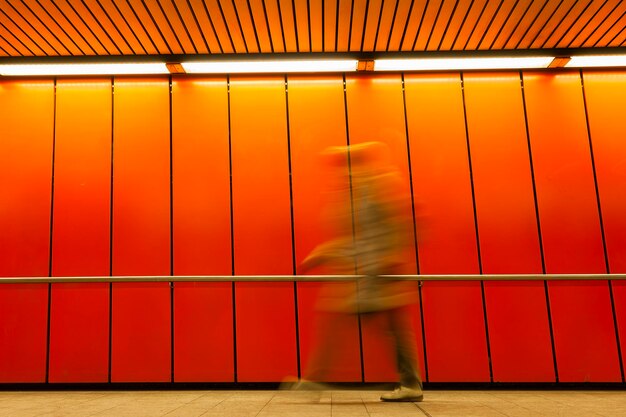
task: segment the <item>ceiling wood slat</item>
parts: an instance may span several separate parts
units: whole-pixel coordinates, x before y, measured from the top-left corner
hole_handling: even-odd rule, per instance
[[[72,21],[74,26],[89,45],[96,55],[105,55],[109,54],[106,48],[100,39],[107,36],[103,33],[96,34],[94,30],[101,30],[101,26],[94,23],[90,25],[86,22],[82,15],[78,13],[71,3],[66,0],[55,2],[57,7],[62,10],[66,18]],[[141,47],[137,48],[136,39],[132,36],[128,36],[122,32],[124,28],[128,28],[123,21],[116,21],[111,18],[111,13],[102,7],[101,2],[97,2],[97,7],[101,10],[103,18],[109,22],[111,32],[116,32],[120,41],[122,53],[127,54],[134,54],[143,50]],[[134,47],[130,46],[134,41]]]
[[[533,23],[525,33],[516,47],[516,49],[529,49],[531,44],[543,29],[547,22],[553,15],[564,0],[555,1],[553,0],[548,0],[543,8]]]
[[[409,18],[412,13],[414,5],[414,0],[399,0],[397,9],[395,11],[395,17],[389,38],[387,41],[386,51],[396,51],[400,50],[401,45],[403,42],[406,31],[408,26]]]
[[[145,33],[145,38],[152,47],[156,54],[171,53],[171,52],[165,40],[155,26],[154,22],[140,0],[127,0],[119,3],[121,10],[122,7],[127,8],[127,15],[132,17],[136,23],[136,27],[140,27],[142,32]],[[148,47],[147,43],[141,42],[147,49]]]
[[[286,50],[284,33],[282,27],[282,20],[279,11],[279,5],[277,0],[265,0],[263,1],[269,25],[269,31],[271,42],[273,46],[273,52],[282,53]]]
[[[361,51],[363,40],[365,21],[367,16],[369,1],[365,0],[354,0],[353,3],[352,15],[349,42],[349,51]]]
[[[60,6],[66,3],[62,1],[54,2],[47,0],[39,0],[39,4],[54,21],[56,24],[70,40],[80,51],[79,55],[94,55],[95,51],[82,35],[82,34],[72,20],[68,17],[73,15],[71,12],[67,14],[65,12]],[[130,49],[125,52],[129,53]]]
[[[557,47],[562,44],[560,42],[567,33],[576,23],[587,9],[593,0],[578,0],[564,17],[560,21],[551,35],[545,41],[541,47]]]
[[[373,49],[376,51],[386,51],[391,35],[397,13],[397,10],[399,6],[399,0],[391,1],[382,2],[382,8],[379,21],[379,26]]]
[[[192,7],[191,3],[188,0],[184,2],[175,2],[174,4],[179,14],[186,31],[198,53],[205,54],[212,52],[219,52],[219,47],[212,48],[206,38],[201,28],[201,25],[198,17]]]
[[[375,46],[380,27],[382,7],[382,0],[369,0],[368,14],[365,24],[362,46],[361,51],[371,51],[375,50]]]
[[[534,49],[538,49],[542,47],[550,36],[555,32],[562,19],[564,19],[575,5],[578,0],[564,0],[554,12],[530,45],[530,48]]]
[[[255,21],[256,32],[260,48],[260,52],[265,53],[269,53],[274,52],[274,47],[270,38],[270,32],[268,20],[263,1],[261,0],[251,0],[248,2],[253,18],[254,23]]]
[[[427,0],[425,4],[417,0],[413,3],[413,7],[407,21],[401,42],[399,50],[404,51],[412,51],[414,43],[417,37],[420,26],[423,21],[424,14],[428,5],[428,0]]]
[[[162,8],[162,1],[156,2],[142,0],[142,3],[146,10],[150,18],[157,30],[160,36],[164,39],[168,49],[167,51],[161,53],[180,54],[184,53],[184,48],[179,38],[174,31]]]
[[[337,27],[336,52],[345,52],[349,50],[350,35],[352,22],[352,16],[353,0],[339,0],[339,11],[337,20],[338,24]]]
[[[442,37],[436,50],[451,50],[463,26],[466,21],[472,6],[474,4],[474,0],[457,2],[456,8],[450,20],[448,27]]]
[[[606,44],[610,46],[620,34],[624,32],[624,30],[626,23],[626,11],[606,33],[606,34],[597,41],[593,46],[597,46],[598,43],[602,44]]]
[[[298,52],[298,39],[296,29],[295,16],[291,0],[278,0],[279,10],[286,47],[286,52]]]
[[[182,50],[187,54],[196,54],[200,52],[199,48],[203,49],[203,53],[207,52],[206,48],[204,48],[204,44],[201,39],[198,43],[192,38],[188,25],[184,21],[176,1],[168,0],[161,0],[160,3],[162,7],[161,10],[165,18],[168,22],[168,25],[172,31],[182,47]],[[185,2],[181,2],[181,6],[185,6]],[[191,27],[196,26],[192,23]]]
[[[234,0],[231,2],[235,15],[236,21],[240,28],[246,47],[246,52],[251,53],[256,53],[260,52],[260,46],[256,29],[251,16],[247,0]],[[225,7],[228,8],[228,2],[223,2]]]
[[[154,54],[158,54],[158,49],[154,42],[149,36],[143,25],[139,20],[134,11],[126,1],[106,0],[98,0],[103,9],[111,16],[120,16],[113,19],[120,31],[124,35],[128,42],[135,42],[131,39],[136,39],[136,43],[140,48],[136,49],[137,53]],[[128,36],[129,32],[132,36]]]
[[[588,38],[584,40],[581,46],[584,47],[591,47],[596,46],[598,42],[604,35],[623,15],[626,11],[626,2],[620,1],[616,6],[596,28],[592,33],[590,33]]]
[[[219,4],[216,0],[203,0],[202,3],[204,4],[205,10],[215,30],[215,34],[224,53],[232,53],[236,52],[234,43],[230,32],[227,27],[225,19]]]
[[[533,0],[530,4],[527,13],[516,23],[516,27],[511,32],[501,48],[506,49],[515,49],[525,36],[539,17],[546,5],[551,0]],[[493,47],[499,48],[500,46],[497,42]]]
[[[322,0],[309,0],[309,21],[311,44],[311,52],[324,52],[324,4]]]
[[[479,19],[480,19],[485,10],[486,0],[474,0],[467,14],[467,16],[464,20],[452,43],[451,50],[464,50],[469,39],[474,32]]]
[[[311,44],[309,28],[309,22],[308,1],[294,1],[293,3],[295,20],[296,32],[298,45],[297,52],[311,52]]]
[[[459,0],[445,0],[442,4],[436,21],[430,34],[425,47],[426,50],[433,51],[439,50],[444,38],[450,27],[459,4]]]
[[[45,39],[45,41],[53,50],[52,55],[72,55],[64,46],[55,34],[50,32],[50,31],[42,21],[39,16],[37,16],[23,3],[15,3],[9,2],[15,13],[28,23],[40,37]]]
[[[497,1],[489,1],[486,3],[482,14],[478,20],[476,25],[464,48],[466,50],[479,50],[480,45],[497,14],[502,7],[505,0],[499,0]]]
[[[520,0],[505,0],[492,21],[483,38],[479,45],[479,49],[484,50],[493,49],[495,43],[505,30],[509,30],[512,28],[508,24],[512,21],[513,17],[517,15],[519,18],[524,12],[523,7]]]
[[[2,34],[5,40],[10,43],[15,50],[18,51],[18,56],[27,56],[38,55],[43,56],[56,55],[55,51],[35,29],[29,26],[30,24],[22,18],[19,14],[15,14],[13,10],[8,10],[3,7],[0,16],[0,28],[3,29]]]
[[[609,0],[605,0],[603,1],[592,1],[588,9],[581,17],[570,29],[560,41],[564,48],[570,47],[571,43],[575,40],[584,29],[589,26],[592,20],[601,12],[602,8],[606,6]]]
[[[623,46],[626,41],[626,1],[621,0],[15,0],[0,0],[0,56],[7,57],[187,55],[335,52],[484,51],[595,48],[615,48]]]
[[[66,31],[64,27],[56,21],[46,8],[37,1],[33,0],[22,0],[22,2],[29,11],[35,15],[37,19],[55,38],[69,53],[71,55],[84,55],[84,52]]]
[[[324,18],[323,35],[323,51],[328,52],[336,51],[337,29],[337,21],[338,15],[337,11],[338,7],[338,0],[329,0],[323,2],[323,14]]]

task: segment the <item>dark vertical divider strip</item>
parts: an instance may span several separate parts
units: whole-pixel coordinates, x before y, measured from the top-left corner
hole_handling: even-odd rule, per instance
[[[233,181],[232,158],[232,137],[231,114],[230,83],[230,76],[227,76],[227,92],[228,114],[228,122],[229,154],[230,200],[231,242],[231,274],[235,276],[235,261],[234,238],[234,220],[233,197]],[[233,346],[234,352],[233,356],[234,360],[234,382],[237,382],[238,369],[237,368],[237,342],[236,319],[236,298],[235,283],[231,282],[232,296],[233,333]]]
[[[542,270],[542,274],[546,273],[545,259],[541,226],[541,221],[539,213],[538,201],[535,177],[531,143],[529,129],[523,78],[523,74],[520,70],[519,74],[520,78],[520,84],[525,124],[528,150],[531,176],[537,225],[541,258]],[[550,334],[553,360],[554,365],[555,377],[557,384],[559,380],[557,361],[551,312],[551,308],[547,281],[544,279],[544,287]]]
[[[353,241],[355,238],[355,223],[353,201],[352,176],[351,173],[351,163],[350,152],[348,152],[348,162],[350,195],[350,199],[352,218],[352,225]],[[363,343],[361,319],[360,312],[357,316],[359,336],[359,346],[361,366],[361,381],[365,383],[364,372]],[[350,141],[347,97],[346,76],[344,72],[343,77],[344,107],[345,112],[346,134],[347,145],[350,146]],[[356,282],[357,290],[358,292],[358,282]],[[356,271],[356,258],[355,261],[355,273]]]
[[[56,92],[57,88],[57,77],[54,78],[53,97],[53,111],[52,150],[52,162],[51,185],[50,214],[49,252],[49,268],[48,275],[52,277],[53,253],[53,230],[54,208],[54,186],[56,135],[57,96]],[[50,347],[51,323],[51,318],[52,284],[48,282],[47,313],[47,321],[46,330],[47,334],[46,339],[46,355],[45,382],[49,383]]]
[[[296,275],[295,236],[294,206],[292,166],[291,153],[290,123],[289,112],[288,78],[285,74],[284,81],[285,91],[287,138],[288,161],[289,173],[290,206],[291,230],[292,254],[292,273]],[[295,320],[296,354],[298,375],[298,379],[301,377],[300,350],[300,336],[299,325],[298,302],[297,282],[293,281],[294,298]]]
[[[473,173],[469,132],[467,120],[467,114],[464,87],[464,75],[462,71],[460,74],[464,122],[467,147],[470,181],[472,197],[472,201],[474,216],[474,221],[476,236],[477,249],[479,272],[482,276],[483,271],[479,232],[479,227],[477,217],[477,213],[474,182]],[[480,281],[484,320],[489,367],[490,381],[493,382],[493,369],[491,357],[491,352],[488,321],[487,316],[487,310],[484,281]]]
[[[173,224],[174,220],[173,181],[173,102],[172,75],[169,75],[169,110],[170,148],[170,153],[169,157],[170,161],[170,275],[174,276],[174,228]],[[171,341],[171,382],[175,382],[174,375],[174,362],[175,358],[174,351],[175,347],[174,338],[174,292],[175,286],[174,282],[170,282],[170,304],[171,314],[170,319]]]
[[[405,131],[407,150],[407,154],[409,173],[409,182],[411,193],[411,201],[413,221],[414,241],[415,252],[416,260],[417,274],[420,275],[420,269],[418,245],[416,217],[412,170],[411,159],[411,153],[409,135],[406,101],[405,82],[404,73],[402,73],[401,78],[403,101],[405,127]],[[422,298],[422,283],[418,282],[418,290],[421,328],[424,359],[424,366],[425,374],[423,379],[428,381],[428,364],[426,348],[426,335],[424,329],[424,316]]]
[[[582,91],[586,125],[590,151],[596,196],[602,239],[606,271],[608,273],[610,273],[610,267],[605,236],[605,231],[600,197],[596,171],[595,157],[594,154],[592,137],[590,127],[588,109],[582,68],[579,72]],[[625,382],[624,368],[617,317],[615,309],[615,305],[613,288],[611,280],[608,280],[609,292],[617,346],[622,382]]]
[[[111,102],[111,150],[110,183],[110,243],[109,266],[109,274],[113,276],[113,201],[114,195],[113,190],[114,182],[114,173],[113,169],[114,157],[114,105],[115,99],[114,94],[115,82],[115,78],[111,77],[111,93],[112,97]],[[109,339],[108,362],[108,382],[111,383],[112,365],[112,317],[113,301],[112,297],[113,283],[109,283]]]

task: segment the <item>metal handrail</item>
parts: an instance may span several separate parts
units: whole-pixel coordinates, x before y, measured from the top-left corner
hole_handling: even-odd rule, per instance
[[[203,275],[199,276],[86,276],[64,277],[0,277],[0,284],[33,283],[77,283],[116,282],[309,282],[332,281],[352,281],[364,277],[363,275],[213,275]],[[626,280],[626,274],[483,274],[449,274],[445,275],[386,275],[381,277],[397,280],[420,281],[518,281],[546,280],[550,281],[561,280]]]

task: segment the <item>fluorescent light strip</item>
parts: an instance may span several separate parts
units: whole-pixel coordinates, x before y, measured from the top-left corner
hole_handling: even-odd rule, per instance
[[[186,62],[182,63],[186,73],[283,73],[306,72],[345,72],[356,71],[358,60],[272,60],[238,61]]]
[[[547,68],[554,57],[512,57],[460,58],[442,58],[420,59],[383,59],[375,60],[374,71],[396,71],[457,70],[480,69],[511,69],[534,68]]]
[[[570,61],[564,67],[612,67],[617,66],[622,67],[626,66],[626,55],[590,55],[586,56],[572,56]]]
[[[0,65],[0,75],[9,76],[76,75],[128,75],[151,74],[170,74],[164,63],[94,63],[92,64],[12,64]]]

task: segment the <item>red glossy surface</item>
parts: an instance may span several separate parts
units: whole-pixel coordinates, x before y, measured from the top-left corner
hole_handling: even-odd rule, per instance
[[[287,135],[285,81],[283,76],[267,77],[251,79],[233,76],[230,80],[230,93],[234,243],[235,275],[285,275],[293,273],[292,254],[288,139]],[[294,283],[245,283],[235,283],[237,380],[243,382],[264,381],[280,381],[284,376],[297,374],[297,364]]]
[[[584,108],[580,74],[576,72],[564,72],[556,74],[527,72],[523,78],[537,194],[546,268],[546,273],[606,273],[598,210]],[[565,382],[577,381],[606,382],[621,380],[614,323],[607,282],[590,282],[548,282],[559,380]]]
[[[524,273],[542,273],[542,267],[528,144],[526,132],[520,77],[518,73],[492,73],[488,74],[464,74],[464,91],[471,155],[483,274]],[[555,373],[544,282],[491,282],[484,283],[491,358],[494,382],[544,382],[555,381]]]
[[[476,237],[460,76],[456,74],[438,74],[434,75],[405,75],[406,107],[416,216],[418,223],[418,245],[420,274],[475,274],[479,272]],[[428,380],[433,382],[448,381],[490,381],[481,287],[479,282],[425,282],[422,288],[426,351],[428,366]]]

